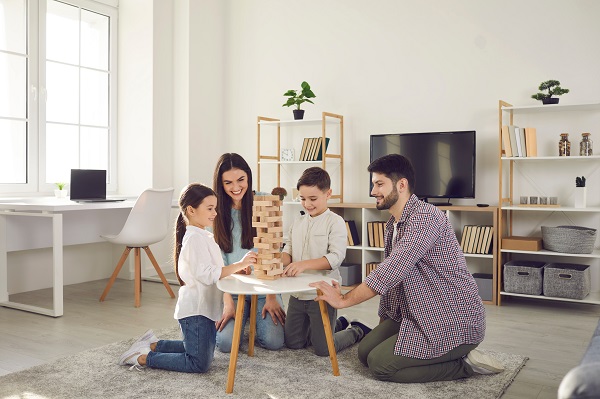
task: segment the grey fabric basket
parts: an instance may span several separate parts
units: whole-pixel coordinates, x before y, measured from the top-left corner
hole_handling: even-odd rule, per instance
[[[578,226],[559,226],[553,227],[545,226],[541,226],[543,242],[543,248],[551,251],[565,253],[587,254],[592,253],[596,239],[596,229]]]
[[[590,265],[561,263],[550,263],[544,267],[543,291],[545,296],[566,298],[575,299],[583,299],[590,293],[591,283]]]
[[[543,273],[545,264],[544,262],[515,260],[504,263],[504,271],[503,275],[504,283],[504,292],[534,295],[541,295],[543,287]]]

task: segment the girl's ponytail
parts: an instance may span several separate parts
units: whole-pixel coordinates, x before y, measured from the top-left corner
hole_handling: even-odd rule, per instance
[[[185,284],[182,280],[179,275],[178,268],[178,263],[179,257],[181,250],[182,245],[182,241],[186,231],[186,224],[183,217],[182,213],[180,212],[175,223],[175,228],[174,261],[174,267],[176,276],[181,286],[184,286]]]

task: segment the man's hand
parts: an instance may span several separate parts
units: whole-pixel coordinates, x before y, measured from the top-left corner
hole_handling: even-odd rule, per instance
[[[265,319],[267,311],[271,316],[272,320],[275,325],[278,325],[278,321],[282,325],[284,325],[286,315],[284,310],[281,306],[277,301],[275,295],[269,294],[271,295],[266,295],[266,299],[265,304],[262,310],[262,318]]]
[[[316,301],[323,300],[329,303],[333,307],[337,309],[344,308],[344,297],[341,293],[341,288],[339,284],[336,280],[332,280],[332,285],[330,285],[324,281],[321,281],[309,284],[309,286],[313,287],[321,291],[322,294],[315,298]]]

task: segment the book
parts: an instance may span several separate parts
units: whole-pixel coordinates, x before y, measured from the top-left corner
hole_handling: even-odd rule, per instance
[[[493,253],[493,226],[488,226],[489,230],[489,233],[486,238],[486,242],[484,245],[483,253],[485,254],[489,254]]]
[[[379,230],[380,245],[379,246],[380,248],[384,248],[385,246],[385,234],[384,236],[385,228],[385,222],[378,222]]]
[[[323,138],[319,139],[319,147],[317,151],[316,159],[314,160],[321,161],[323,160],[323,152],[322,143],[322,139]],[[327,136],[325,139],[325,149],[324,153],[326,153],[330,139]]]
[[[299,161],[305,161],[309,139],[308,138],[304,138],[302,147],[301,152],[299,157]]]
[[[349,222],[347,221],[345,221],[345,224],[347,232],[347,245],[349,246],[353,246],[354,244],[353,245],[352,237],[350,229]]]
[[[310,147],[309,152],[307,157],[307,161],[314,161],[314,159],[316,152],[316,148],[318,144],[319,139],[317,138],[310,138]]]
[[[526,156],[531,157],[536,157],[537,155],[537,147],[536,128],[528,127],[525,130],[526,152]]]
[[[508,126],[508,127],[510,143],[511,147],[512,156],[514,157],[518,156],[517,150],[516,137],[515,130],[515,126],[511,125]]]
[[[465,225],[463,229],[463,232],[461,240],[461,249],[465,254],[467,251],[468,245],[470,237],[470,233],[473,226],[469,225]]]
[[[502,142],[503,144],[505,155],[507,157],[511,157],[513,156],[511,147],[510,140],[509,130],[507,125],[503,125],[501,129]]]
[[[473,226],[471,233],[467,250],[467,253],[474,253],[474,249],[476,245],[477,240],[480,233],[480,226]]]
[[[379,228],[379,222],[373,222],[374,238],[374,247],[380,247]]]
[[[481,254],[485,254],[485,244],[489,235],[491,230],[491,226],[482,226],[482,233],[478,244],[476,253]]]
[[[527,156],[526,149],[526,145],[525,128],[518,128],[519,130],[519,134],[521,146],[521,151],[522,151],[521,155],[522,157],[526,157]]]
[[[351,245],[355,246],[360,245],[360,240],[357,227],[355,221],[353,220],[350,220],[346,221],[347,226],[348,224],[351,240],[352,238],[352,243]]]
[[[524,155],[524,142],[522,145],[521,140],[521,128],[514,126],[515,142],[516,144],[517,152],[516,156],[521,157],[525,156]]]
[[[373,222],[367,222],[368,238],[368,246],[370,247],[374,247],[374,237]]]

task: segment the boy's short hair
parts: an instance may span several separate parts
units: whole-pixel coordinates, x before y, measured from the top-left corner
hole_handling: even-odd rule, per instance
[[[331,185],[331,180],[329,175],[327,171],[319,167],[310,167],[303,172],[297,183],[297,189],[300,189],[301,186],[309,186],[313,187],[315,186],[322,191],[326,191],[330,189]]]
[[[371,173],[380,173],[391,179],[394,185],[401,179],[404,178],[408,181],[409,190],[411,194],[414,192],[415,184],[415,174],[414,169],[409,159],[399,154],[390,154],[381,157],[373,161],[368,167],[368,171]]]

